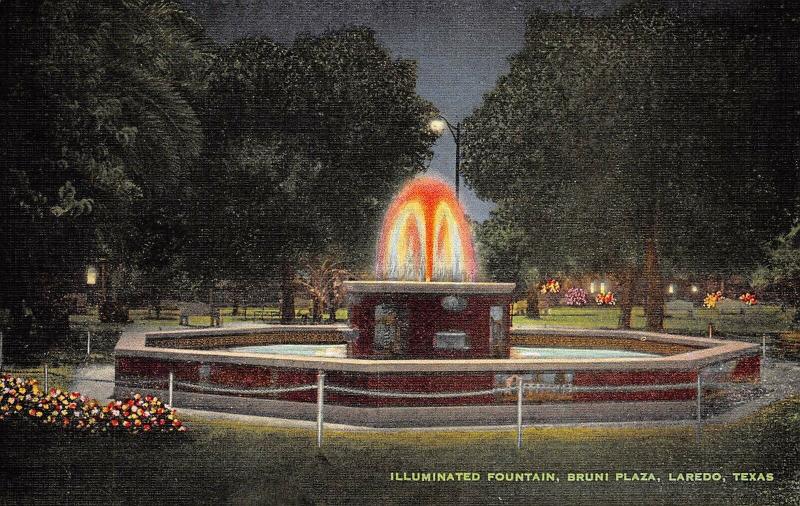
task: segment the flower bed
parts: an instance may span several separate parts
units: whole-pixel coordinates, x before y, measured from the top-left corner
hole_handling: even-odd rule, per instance
[[[749,292],[742,294],[739,298],[740,301],[749,306],[752,306],[757,304],[758,302],[756,297],[755,294],[752,294]]]
[[[545,283],[540,286],[540,293],[545,294],[554,294],[559,293],[560,289],[560,284],[557,280],[553,279],[548,279]]]
[[[616,300],[615,295],[611,292],[601,292],[595,296],[595,301],[598,306],[612,306],[616,305]]]
[[[160,432],[183,432],[185,428],[173,409],[165,404],[159,399],[150,395],[135,394],[130,398],[122,400],[112,400],[105,405],[94,399],[88,398],[77,392],[66,392],[53,387],[46,393],[41,390],[36,379],[21,379],[5,373],[0,380],[0,422],[14,418],[21,418],[41,426],[59,427],[66,430],[96,433],[124,432],[129,433]]]
[[[725,299],[721,291],[718,291],[713,293],[708,293],[704,300],[703,304],[705,308],[712,309],[716,308],[717,304],[720,300]]]
[[[568,290],[565,295],[564,299],[564,303],[568,306],[585,306],[588,302],[586,290],[578,287],[573,287]]]

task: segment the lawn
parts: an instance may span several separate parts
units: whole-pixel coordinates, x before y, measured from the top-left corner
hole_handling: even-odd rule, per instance
[[[716,309],[695,308],[691,317],[686,312],[666,313],[665,328],[666,332],[696,335],[706,334],[709,322],[713,324],[716,332],[724,336],[750,336],[787,331],[794,313],[790,310],[783,311],[779,306],[769,305],[759,305],[744,309],[744,314],[722,314]],[[617,328],[620,312],[618,308],[603,308],[587,306],[588,307],[552,307],[548,315],[543,311],[541,319],[531,319],[521,315],[513,317],[513,324],[517,326],[532,325],[561,326],[587,328]],[[637,306],[632,311],[632,329],[645,329],[644,308]]]
[[[666,332],[696,335],[703,335],[707,332],[708,324],[713,323],[716,332],[724,336],[753,336],[786,331],[789,327],[793,314],[793,310],[784,310],[778,305],[759,305],[746,308],[743,314],[722,314],[717,310],[695,308],[692,315],[688,315],[685,311],[673,313],[666,311],[665,328]],[[613,329],[618,327],[619,309],[592,306],[580,307],[561,307],[550,308],[548,315],[544,310],[541,319],[532,319],[519,315],[513,316],[513,324],[519,326],[531,325],[560,326],[588,328],[606,328]],[[247,321],[255,323],[277,323],[276,319],[271,317],[264,320],[252,315],[277,315],[277,308],[247,308],[247,317],[244,316],[244,308],[240,308],[240,315],[231,317],[231,308],[221,308],[223,322],[240,321]],[[178,326],[178,312],[163,311],[160,319],[147,318],[147,310],[131,310],[131,319],[163,327]],[[633,309],[632,327],[642,329],[646,326],[642,307],[638,306]],[[192,316],[189,323],[193,326],[208,326],[211,320],[206,316]],[[338,309],[337,320],[342,323],[347,320],[347,309]],[[301,310],[297,312],[299,318],[308,313]],[[324,322],[328,321],[326,312]]]
[[[311,430],[274,428],[219,421],[194,421],[189,432],[171,437],[97,436],[46,432],[34,433],[12,425],[0,426],[0,453],[5,481],[0,490],[0,504],[58,503],[102,503],[133,504],[153,503],[320,504],[515,504],[574,504],[590,502],[597,504],[796,504],[800,485],[797,460],[800,453],[800,398],[780,402],[735,425],[707,427],[698,446],[692,428],[629,429],[613,428],[527,428],[523,450],[516,450],[514,432],[465,432],[327,433],[324,448],[317,450]],[[434,483],[390,481],[390,472],[480,472],[481,481]],[[487,481],[489,472],[555,472],[560,481],[503,483]],[[705,472],[720,472],[726,482],[685,483],[668,481],[669,473]],[[569,472],[610,472],[610,482],[567,483]],[[652,472],[659,482],[614,481],[614,473]],[[736,482],[734,472],[775,473],[773,482]]]

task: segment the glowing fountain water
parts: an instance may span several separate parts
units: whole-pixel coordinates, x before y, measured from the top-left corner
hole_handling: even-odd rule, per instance
[[[378,279],[416,281],[474,281],[476,277],[476,263],[469,224],[452,188],[441,180],[430,177],[422,177],[414,180],[404,187],[392,203],[385,216],[376,254],[376,274]]]

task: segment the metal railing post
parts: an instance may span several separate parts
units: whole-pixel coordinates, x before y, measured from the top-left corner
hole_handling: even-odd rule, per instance
[[[522,432],[522,412],[523,390],[523,380],[521,376],[518,377],[517,400],[517,448],[521,450],[523,437]]]
[[[697,387],[696,405],[697,403],[696,415],[698,423],[701,421],[701,413],[702,391],[701,370],[698,370],[697,374],[696,389]]]
[[[697,432],[697,440],[698,444],[700,443],[702,426],[702,380],[701,378],[702,370],[698,368],[697,372],[696,391],[696,410]]]
[[[761,361],[759,369],[760,375],[760,382],[763,383],[764,381],[764,370],[766,363],[767,359],[766,354],[766,333],[762,337],[762,354]]]
[[[89,330],[87,330],[87,345],[86,354],[88,358],[90,356],[91,348],[91,331]]]
[[[317,446],[321,448],[323,439],[323,422],[324,392],[325,372],[320,370],[317,376]]]
[[[4,332],[0,331],[0,370],[2,370],[3,364],[3,333]]]
[[[169,374],[168,398],[168,404],[170,407],[174,407],[173,404],[173,393],[174,375],[173,371],[170,371]]]
[[[49,382],[48,369],[48,365],[46,362],[44,365],[44,391],[46,395],[49,391]]]

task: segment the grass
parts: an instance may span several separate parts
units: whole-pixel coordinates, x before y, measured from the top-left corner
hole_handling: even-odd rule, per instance
[[[0,425],[0,455],[6,480],[0,491],[0,504],[46,502],[139,504],[146,502],[238,504],[515,504],[580,504],[590,499],[593,504],[791,504],[800,486],[797,461],[800,450],[800,398],[780,402],[735,425],[707,427],[698,446],[692,428],[628,429],[590,428],[532,428],[525,430],[525,446],[517,451],[513,432],[460,432],[326,433],[325,445],[318,451],[311,430],[283,429],[219,421],[190,421],[190,431],[176,437],[116,437],[31,431],[12,425]],[[389,481],[390,472],[478,472],[483,479],[477,482],[422,483]],[[486,481],[487,472],[556,472],[561,482],[500,483]],[[668,482],[668,473],[718,471],[727,477],[724,483]],[[612,472],[612,482],[566,483],[567,472]],[[645,483],[613,481],[614,472],[652,472],[661,482]],[[748,483],[733,481],[732,472],[773,472],[776,481]]]
[[[701,308],[696,308],[692,317],[683,312],[673,314],[668,311],[665,320],[665,328],[666,332],[696,335],[704,335],[707,331],[708,323],[713,323],[717,333],[729,336],[749,336],[786,331],[789,327],[793,315],[792,311],[782,311],[779,306],[759,305],[745,309],[745,314],[720,314],[720,311]],[[620,310],[616,308],[580,307],[556,307],[550,309],[550,314],[543,314],[541,319],[531,319],[524,316],[513,316],[513,325],[537,325],[617,329]],[[645,320],[642,307],[636,306],[632,313],[632,329],[645,329]]]
[[[713,322],[716,333],[729,336],[754,336],[762,334],[783,332],[789,329],[793,313],[790,309],[785,311],[776,305],[759,305],[745,309],[744,314],[722,314],[718,311],[701,308],[695,308],[692,315],[682,312],[672,313],[668,311],[665,320],[665,328],[666,332],[696,335],[703,335],[707,333],[708,324]],[[518,326],[535,325],[614,329],[618,327],[619,308],[583,307],[555,307],[550,309],[548,315],[544,310],[541,319],[532,319],[519,315],[513,317],[513,324]],[[253,319],[254,309],[273,316],[277,314],[277,308],[252,308],[247,308],[247,318],[243,317],[244,312],[242,307],[238,316],[231,316],[231,308],[222,308],[223,323],[246,321],[255,323],[276,322],[275,318],[263,320],[259,318]],[[174,311],[164,311],[160,319],[147,318],[147,310],[131,310],[131,319],[163,327],[178,326],[178,313]],[[632,328],[645,329],[645,321],[643,308],[638,306],[633,308],[632,319]],[[206,316],[190,316],[190,326],[210,326],[210,318]],[[348,319],[347,309],[338,309],[337,320],[343,322]],[[308,311],[300,310],[297,317],[307,316]],[[326,313],[323,322],[329,321]]]

